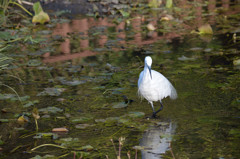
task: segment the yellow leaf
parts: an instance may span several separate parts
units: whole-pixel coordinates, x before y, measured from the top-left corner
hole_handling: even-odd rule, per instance
[[[54,128],[53,127],[52,132],[68,132],[68,129],[63,127],[64,128]]]
[[[150,31],[154,31],[156,28],[152,25],[154,24],[149,23],[147,26],[147,29]]]
[[[33,23],[38,23],[43,24],[50,21],[50,19],[48,15],[48,14],[43,11],[39,12],[41,13],[35,15],[32,20]]]
[[[23,115],[19,117],[18,120],[19,123],[24,123],[29,121],[25,118],[24,117]]]
[[[199,32],[199,34],[213,34],[213,32],[212,28],[209,24],[205,24],[203,25],[198,28]]]
[[[38,111],[37,107],[36,109],[35,107],[32,112],[32,116],[33,114],[34,119],[38,120],[40,117]]]

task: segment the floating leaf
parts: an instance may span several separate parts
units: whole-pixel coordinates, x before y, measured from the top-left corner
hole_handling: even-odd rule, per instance
[[[13,94],[0,94],[0,100],[10,99],[15,97],[17,95]]]
[[[27,66],[33,67],[41,65],[43,63],[41,61],[36,59],[31,59],[33,60],[29,60],[27,64]]]
[[[57,159],[60,158],[53,155],[46,155],[42,157],[39,155],[34,156],[36,157],[29,158],[32,159]]]
[[[33,100],[35,101],[30,101],[23,105],[24,108],[32,106],[37,103],[39,103],[39,100]]]
[[[48,138],[57,139],[58,138],[58,134],[54,133],[37,133],[36,136],[32,137],[36,139],[44,138]]]
[[[140,118],[145,116],[145,113],[143,112],[129,112],[128,115],[129,117],[134,118]]]
[[[64,91],[66,90],[63,88],[44,88],[45,90],[44,91],[37,94],[37,96],[47,95],[54,96],[58,96]]]
[[[95,119],[95,122],[98,122],[96,123],[101,122],[105,122],[107,120],[105,119]]]
[[[71,122],[76,123],[86,122],[93,119],[93,117],[82,117],[80,118],[72,119]]]
[[[48,112],[46,113],[50,112],[48,113],[54,113],[61,112],[64,110],[56,107],[46,107],[48,108],[44,108],[37,110],[40,112]]]
[[[7,119],[0,119],[0,123],[5,123],[10,121]]]
[[[178,58],[178,60],[183,61],[193,61],[197,59],[194,58],[190,58],[183,55],[182,56]]]
[[[68,132],[69,130],[68,129],[63,127],[64,128],[54,128],[53,127],[52,132]]]
[[[94,150],[92,149],[94,148],[90,145],[85,145],[87,146],[83,146],[79,148],[77,148],[77,150],[88,151]]]
[[[213,34],[213,32],[212,28],[209,24],[205,24],[203,25],[198,28],[199,32],[199,34]]]
[[[81,81],[77,79],[73,79],[73,81],[68,81],[64,79],[60,80],[61,83],[66,85],[73,86],[74,86],[86,83],[86,81],[85,80],[81,80]]]
[[[93,126],[89,124],[77,124],[75,127],[78,129],[84,129],[90,126]]]
[[[111,107],[114,108],[124,108],[128,106],[128,103],[122,102],[118,102],[120,103],[116,103]]]
[[[109,122],[116,121],[120,119],[119,117],[109,117],[105,119],[107,120],[105,121]]]
[[[62,144],[60,145],[62,146],[72,148],[74,147],[75,149],[77,147],[78,149],[79,145],[83,144],[82,143],[81,139],[80,141],[79,138],[61,138],[61,139],[54,142]]]
[[[235,59],[237,60],[233,60],[233,65],[238,66],[240,65],[240,59]]]

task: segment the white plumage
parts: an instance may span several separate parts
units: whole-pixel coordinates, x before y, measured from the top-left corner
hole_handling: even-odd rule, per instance
[[[145,64],[144,69],[140,74],[138,82],[138,93],[140,96],[145,98],[151,104],[153,111],[153,117],[155,117],[157,113],[163,109],[163,105],[161,101],[162,99],[168,97],[169,95],[171,99],[175,99],[177,98],[177,94],[176,90],[169,81],[169,80],[160,73],[154,70],[151,70],[152,60],[153,59],[149,56],[148,56],[146,57],[145,58]],[[155,111],[153,104],[154,101],[160,101],[161,107],[158,111]]]

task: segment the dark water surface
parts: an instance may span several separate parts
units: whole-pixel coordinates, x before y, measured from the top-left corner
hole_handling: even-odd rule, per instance
[[[236,9],[236,5],[229,4],[226,12],[213,14],[210,4],[207,13],[204,6],[194,14],[186,12],[185,17],[173,13],[174,19],[170,21],[162,21],[161,18],[171,14],[167,12],[161,12],[157,15],[153,13],[146,15],[135,13],[127,20],[119,18],[96,18],[80,16],[72,20],[60,19],[52,19],[52,23],[42,26],[33,26],[29,28],[23,28],[20,33],[23,37],[30,33],[36,41],[28,40],[28,44],[14,43],[7,51],[9,56],[14,59],[7,69],[1,72],[1,80],[0,105],[1,110],[0,117],[0,149],[0,158],[31,158],[38,155],[47,158],[71,158],[83,156],[87,158],[116,158],[119,153],[119,139],[122,144],[120,152],[122,158],[128,158],[126,154],[139,158],[195,158],[240,158],[240,80],[239,65],[237,61],[240,57],[239,24],[240,16]],[[153,61],[152,69],[159,71],[171,81],[178,93],[178,100],[163,99],[164,109],[158,115],[157,119],[148,119],[152,112],[150,105],[145,99],[141,101],[137,94],[137,82],[139,74],[143,69],[144,59],[147,55],[152,57]],[[215,35],[202,36],[189,33],[206,22],[210,22]],[[39,129],[37,133],[35,123],[32,113],[33,108],[37,108],[40,116],[38,120]],[[59,133],[53,133],[51,129],[65,127],[70,131]],[[151,23],[156,27],[156,31],[148,31],[146,26]],[[17,121],[23,115],[28,122],[22,123]],[[156,151],[149,147],[148,143],[154,147],[160,146]],[[9,87],[15,90],[19,95],[21,102],[15,93]],[[41,147],[36,147],[43,144],[55,144]],[[224,9],[225,5],[220,5],[220,9]],[[28,30],[28,33],[24,33],[24,29]],[[154,104],[159,107],[158,103]]]

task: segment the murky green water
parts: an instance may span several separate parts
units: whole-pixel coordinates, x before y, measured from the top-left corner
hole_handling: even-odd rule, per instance
[[[170,124],[174,127],[165,135],[160,133],[161,138],[168,138],[165,153],[157,155],[166,158],[192,158],[240,158],[240,108],[239,89],[240,83],[239,64],[235,64],[239,58],[239,13],[227,14],[229,18],[223,17],[222,13],[215,17],[212,25],[214,32],[214,36],[202,36],[190,33],[195,26],[190,26],[195,20],[184,20],[188,26],[179,22],[177,18],[173,21],[162,22],[160,19],[164,14],[160,16],[144,16],[140,14],[133,15],[130,22],[119,19],[101,18],[97,19],[86,17],[77,18],[73,20],[66,20],[52,19],[53,23],[43,26],[23,27],[19,30],[7,30],[21,37],[26,37],[31,33],[33,39],[27,38],[26,43],[13,42],[3,53],[14,59],[1,73],[1,81],[0,106],[1,110],[0,137],[0,158],[30,158],[38,155],[42,156],[53,155],[48,158],[74,158],[74,151],[78,159],[81,155],[90,158],[116,158],[119,151],[119,137],[124,139],[120,154],[122,158],[127,158],[127,152],[133,159],[136,154],[134,147],[139,146],[147,132],[153,129],[166,127]],[[164,109],[158,115],[157,119],[146,119],[153,112],[146,100],[141,101],[137,94],[137,82],[139,74],[143,68],[143,60],[148,54],[153,60],[152,68],[162,73],[174,84],[179,96],[177,100],[163,99]],[[35,123],[32,113],[33,108],[37,108],[40,116],[38,120],[39,129],[37,133]],[[56,133],[51,129],[62,127],[68,128],[68,132]],[[158,29],[154,31],[147,31],[146,26],[150,22],[155,25]],[[21,123],[17,120],[23,115],[28,122]],[[137,150],[137,157],[142,158],[141,150]],[[142,146],[141,148],[148,151],[147,147]],[[229,19],[229,23],[221,22]],[[19,95],[21,102],[17,96],[14,91]],[[197,21],[204,23],[204,19]],[[43,147],[37,147],[44,143]],[[54,147],[58,144],[62,147]]]

